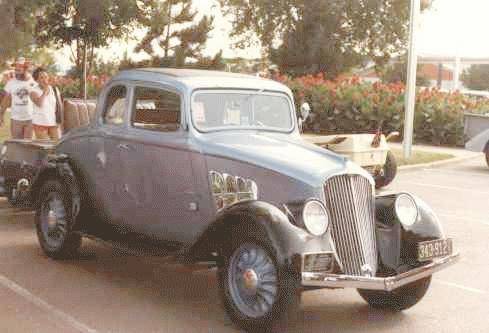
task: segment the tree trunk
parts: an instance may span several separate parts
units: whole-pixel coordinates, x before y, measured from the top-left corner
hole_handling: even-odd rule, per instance
[[[172,22],[172,17],[171,13],[172,5],[172,0],[168,0],[168,21],[166,38],[165,42],[164,57],[166,58],[168,57],[170,42],[170,30]]]

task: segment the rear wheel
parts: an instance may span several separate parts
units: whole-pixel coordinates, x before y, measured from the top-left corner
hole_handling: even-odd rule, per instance
[[[273,321],[285,317],[292,318],[291,314],[296,313],[300,302],[300,295],[292,278],[288,278],[280,270],[277,264],[276,257],[269,247],[255,240],[248,240],[234,247],[225,258],[223,266],[219,270],[218,275],[225,307],[232,320],[241,327],[250,331],[262,330],[271,327]]]
[[[374,177],[375,183],[376,188],[380,188],[386,186],[391,183],[394,179],[397,173],[397,163],[394,155],[390,150],[387,153],[386,161],[384,165],[378,174]]]
[[[73,256],[77,251],[81,244],[81,236],[72,231],[71,204],[71,197],[60,182],[56,180],[51,180],[44,183],[39,193],[40,201],[37,207],[36,214],[36,230],[40,245],[46,255],[56,259],[60,259]]]
[[[372,290],[358,289],[360,296],[371,306],[375,308],[386,309],[397,311],[401,311],[410,308],[419,302],[425,295],[429,287],[431,280],[431,276],[418,280],[406,285],[389,292]]]

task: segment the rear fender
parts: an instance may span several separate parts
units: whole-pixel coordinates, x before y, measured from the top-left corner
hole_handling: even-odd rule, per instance
[[[62,182],[71,197],[71,201],[72,205],[71,210],[72,220],[75,221],[80,211],[81,203],[81,194],[80,187],[72,168],[69,162],[69,158],[65,155],[56,155],[50,157],[48,163],[42,166],[33,181],[32,190],[32,197],[37,208],[40,203],[39,196],[42,185],[49,180],[58,180]]]

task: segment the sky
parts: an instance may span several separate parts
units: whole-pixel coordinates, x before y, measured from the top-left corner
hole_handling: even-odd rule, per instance
[[[420,55],[442,56],[489,57],[489,33],[489,0],[434,0],[432,7],[421,14],[417,39],[417,50]],[[214,0],[200,0],[193,2],[200,15],[213,15],[215,28],[211,33],[204,54],[212,56],[222,49],[224,57],[233,57],[256,58],[260,56],[260,47],[255,47],[242,50],[231,48],[232,41],[228,38],[232,28],[229,19],[222,17],[218,3]],[[127,49],[132,58],[139,60],[144,58],[144,52],[140,54],[133,54],[132,51],[138,40],[144,36],[144,31],[136,31],[132,38],[136,39],[128,44],[116,42],[106,49],[99,52],[103,59],[107,60],[122,57]],[[58,52],[57,61],[62,70],[71,67],[69,60],[69,52],[66,48],[63,52]]]

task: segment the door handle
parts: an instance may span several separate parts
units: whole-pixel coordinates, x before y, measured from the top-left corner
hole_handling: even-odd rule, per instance
[[[118,149],[123,150],[130,151],[128,150],[133,150],[132,146],[131,146],[127,144],[118,144]]]

